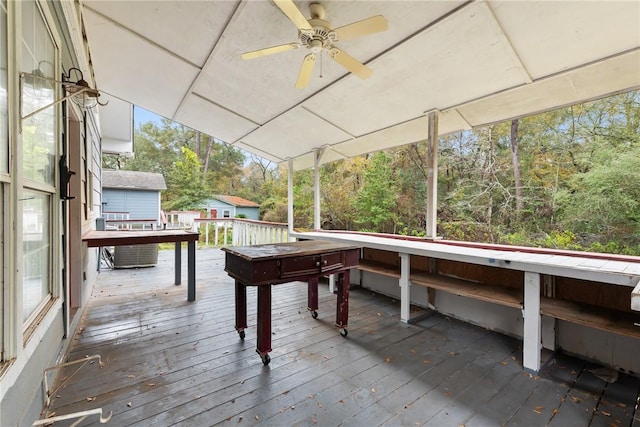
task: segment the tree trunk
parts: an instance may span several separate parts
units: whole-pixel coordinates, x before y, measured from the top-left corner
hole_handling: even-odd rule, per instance
[[[489,232],[491,236],[491,240],[493,241],[492,216],[493,218],[493,205],[494,201],[493,196],[493,190],[495,183],[494,184],[495,177],[494,168],[496,160],[495,157],[495,150],[493,138],[493,126],[489,126],[488,131],[489,155],[487,173],[487,179],[489,183],[489,194],[487,212],[487,227]]]
[[[200,159],[201,149],[201,132],[196,130],[195,137],[195,151],[198,159]]]
[[[206,175],[208,170],[210,157],[214,140],[213,136],[209,136],[208,141],[206,155],[204,163],[203,174],[205,175],[205,179],[206,179]]]
[[[524,207],[523,192],[522,182],[518,151],[518,135],[519,119],[514,119],[511,123],[510,141],[512,158],[512,163],[515,186],[516,210],[516,218],[519,220]]]

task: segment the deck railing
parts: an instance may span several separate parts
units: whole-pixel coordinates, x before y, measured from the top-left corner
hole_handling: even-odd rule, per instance
[[[198,218],[193,220],[192,231],[199,232],[205,246],[225,246],[229,245],[238,246],[243,246],[285,242],[289,241],[288,227],[287,224],[235,218]]]

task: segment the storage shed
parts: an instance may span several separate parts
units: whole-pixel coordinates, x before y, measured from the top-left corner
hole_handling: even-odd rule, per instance
[[[217,195],[212,198],[204,201],[204,208],[207,213],[207,217],[212,218],[235,218],[241,216],[248,219],[259,220],[259,215],[260,205],[252,201],[237,196],[221,195]]]
[[[157,219],[159,224],[161,220],[161,191],[167,188],[163,175],[158,173],[117,170],[103,170],[102,175],[102,207],[103,213],[114,212],[128,212],[128,219]]]

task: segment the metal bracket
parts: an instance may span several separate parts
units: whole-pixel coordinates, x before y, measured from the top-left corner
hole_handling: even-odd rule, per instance
[[[76,426],[90,415],[99,415],[99,421],[102,425],[106,423],[112,418],[112,413],[111,411],[107,417],[103,417],[102,412],[102,408],[97,408],[95,409],[63,415],[41,419],[34,422],[31,426],[36,426],[47,425],[52,424],[58,421],[69,420],[69,419],[78,418],[70,427],[74,427]]]
[[[45,403],[45,407],[48,407],[50,404],[50,396],[54,394],[58,390],[74,375],[83,367],[88,363],[93,360],[98,359],[99,366],[102,368],[104,365],[101,359],[101,355],[92,355],[84,358],[69,362],[64,363],[49,367],[44,370]],[[75,364],[82,364],[73,372],[57,387],[53,390],[49,390],[47,376],[47,372],[58,369]]]

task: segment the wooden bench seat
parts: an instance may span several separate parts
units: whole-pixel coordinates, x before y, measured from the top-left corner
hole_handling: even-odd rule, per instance
[[[640,338],[640,326],[637,325],[640,321],[640,315],[616,310],[607,309],[591,305],[572,302],[560,299],[541,297],[540,308],[541,314],[574,323],[634,338]]]
[[[427,273],[414,273],[410,275],[411,282],[424,286],[465,297],[515,308],[523,309],[523,296],[521,290],[514,288],[509,288],[502,286],[488,285],[450,277]]]
[[[362,271],[366,271],[379,274],[386,276],[393,277],[399,279],[401,274],[400,273],[399,267],[388,264],[381,263],[373,261],[361,259],[359,264],[358,269]]]
[[[574,302],[558,298],[541,297],[539,312],[543,315],[597,329],[634,338],[640,338],[640,314],[605,308],[594,305]],[[414,284],[473,299],[520,309],[524,308],[522,289],[515,288],[499,285],[490,285],[468,280],[414,270],[409,277],[410,281]],[[398,279],[401,275],[399,266],[385,263],[375,260],[366,260],[362,259],[358,269]]]

